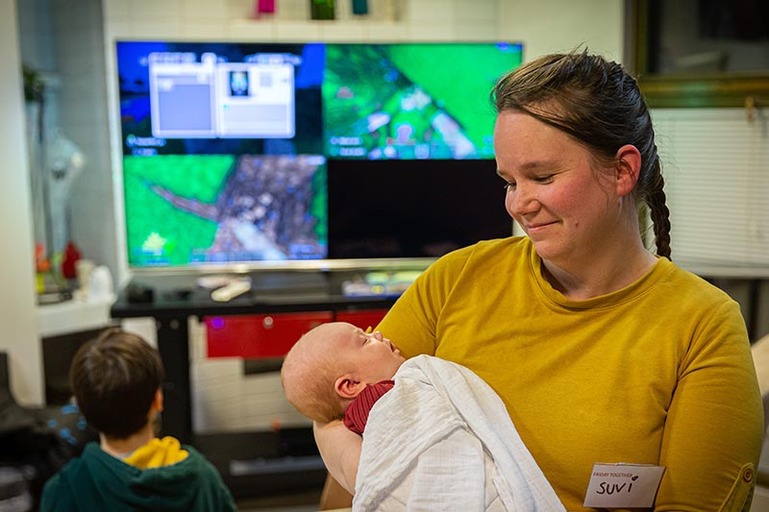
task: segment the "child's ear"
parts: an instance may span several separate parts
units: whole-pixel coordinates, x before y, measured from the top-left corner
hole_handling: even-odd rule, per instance
[[[353,378],[352,374],[346,374],[339,377],[335,382],[335,392],[341,397],[345,399],[350,399],[354,398],[365,388],[366,384]]]
[[[158,389],[156,392],[154,399],[152,403],[151,408],[158,412],[163,412],[163,404],[164,396],[162,390]]]

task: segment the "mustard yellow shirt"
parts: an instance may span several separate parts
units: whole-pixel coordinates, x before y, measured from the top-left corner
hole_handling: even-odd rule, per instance
[[[666,469],[657,497],[655,510],[699,511],[740,510],[754,483],[752,472],[761,450],[763,411],[745,325],[737,303],[721,290],[663,258],[643,277],[624,289],[580,302],[566,298],[541,277],[541,262],[527,237],[513,237],[483,242],[446,255],[424,272],[395,304],[378,328],[408,356],[427,353],[465,365],[487,381],[503,400],[520,435],[568,510],[581,510],[593,464],[622,462],[665,465]]]

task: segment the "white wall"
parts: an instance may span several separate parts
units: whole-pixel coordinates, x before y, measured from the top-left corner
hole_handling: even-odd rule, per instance
[[[582,0],[578,1],[558,0],[539,0],[511,1],[499,0],[499,14],[497,18],[497,32],[500,36],[516,38],[524,42],[524,58],[530,60],[548,53],[568,51],[577,48],[586,48],[619,62],[623,61],[624,15],[624,2],[615,0]]]
[[[53,29],[57,37],[55,48],[57,68],[61,83],[59,94],[60,125],[64,133],[78,145],[86,157],[86,164],[73,185],[73,199],[70,206],[72,223],[71,230],[73,240],[78,244],[84,257],[108,266],[114,275],[117,271],[117,247],[113,204],[107,96],[105,70],[102,6],[101,0],[88,0],[66,1],[44,0],[52,4]]]
[[[41,348],[38,338],[35,309],[33,230],[31,215],[30,193],[21,66],[17,34],[16,8],[14,0],[0,0],[0,73],[3,77],[0,84],[0,152],[3,156],[3,167],[0,176],[0,238],[4,242],[0,262],[0,325],[2,329],[0,336],[0,349],[9,352],[12,391],[19,402],[30,405],[43,403],[42,366]]]

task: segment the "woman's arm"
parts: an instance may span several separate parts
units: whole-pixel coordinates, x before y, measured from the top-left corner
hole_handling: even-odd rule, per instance
[[[354,494],[356,477],[361,452],[362,438],[348,429],[339,419],[325,424],[314,422],[313,426],[314,436],[322,458],[331,476],[345,489],[351,494]]]
[[[699,337],[708,341],[693,340],[692,346],[681,367],[681,374],[668,411],[663,438],[660,462],[667,470],[658,494],[657,504],[658,510],[682,510],[695,505],[702,510],[741,511],[754,485],[755,466],[760,454],[763,429],[763,410],[749,344],[743,321],[735,303],[714,312],[710,323],[701,327]]]

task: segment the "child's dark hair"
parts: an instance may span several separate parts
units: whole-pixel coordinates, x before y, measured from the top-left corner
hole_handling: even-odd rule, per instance
[[[114,328],[104,332],[98,337],[81,346],[74,357],[70,369],[70,382],[79,408],[89,424],[96,430],[108,437],[124,439],[139,431],[149,422],[148,413],[164,378],[164,368],[158,351],[137,335]]]

